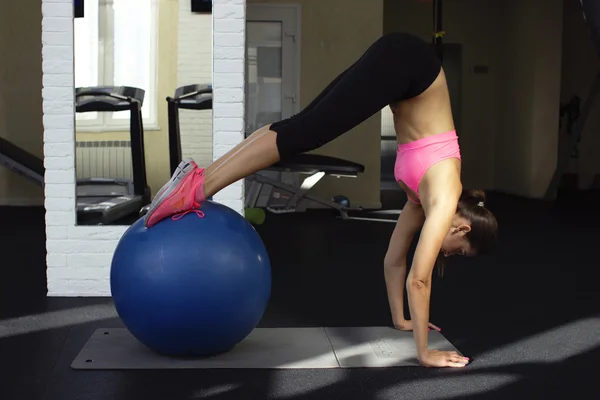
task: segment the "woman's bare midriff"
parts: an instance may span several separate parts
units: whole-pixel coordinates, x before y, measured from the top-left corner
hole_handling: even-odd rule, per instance
[[[430,136],[455,130],[446,78],[443,69],[431,86],[417,97],[390,105],[394,118],[394,124],[398,143],[403,144],[412,142]],[[460,176],[460,162],[454,158],[441,162]],[[402,181],[397,182],[409,197],[416,201],[418,195]]]
[[[417,97],[407,100],[401,101],[390,106],[394,116],[394,123],[398,144],[408,143],[432,135],[448,132],[455,129],[453,119],[449,93],[443,68],[440,73],[432,85]]]

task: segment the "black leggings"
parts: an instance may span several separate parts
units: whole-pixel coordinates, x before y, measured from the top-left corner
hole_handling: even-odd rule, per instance
[[[352,129],[388,105],[397,101],[414,97],[426,90],[437,77],[442,66],[431,46],[415,36],[403,33],[394,33],[383,36],[368,48],[361,58],[337,77],[305,108],[299,113],[289,118],[272,124],[270,130],[277,132],[276,142],[281,160],[295,154],[313,150],[322,146]]]

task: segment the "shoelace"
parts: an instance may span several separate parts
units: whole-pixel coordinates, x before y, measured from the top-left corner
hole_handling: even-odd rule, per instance
[[[194,201],[192,204],[192,208],[185,211],[181,213],[176,214],[172,216],[172,220],[177,221],[175,220],[179,220],[189,213],[194,213],[200,218],[204,218],[205,214],[203,211],[196,209],[200,207],[199,203]],[[196,169],[193,173],[196,175],[203,176],[204,174],[204,169]],[[196,187],[195,189],[194,187],[194,193],[195,191]]]
[[[194,208],[196,208],[200,206],[197,202],[193,204],[194,209],[193,209],[187,210],[181,213],[176,214],[172,216],[172,220],[176,221],[182,218],[189,213],[194,213],[200,218],[204,218],[205,214],[203,211]]]

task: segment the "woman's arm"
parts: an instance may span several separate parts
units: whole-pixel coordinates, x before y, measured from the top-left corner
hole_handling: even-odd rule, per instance
[[[406,282],[407,291],[414,335],[417,352],[420,361],[424,362],[428,355],[428,327],[432,272],[441,248],[442,242],[451,225],[457,207],[449,203],[437,205],[429,211],[424,224],[414,256],[411,271]]]
[[[448,159],[440,162],[431,167],[425,175],[420,185],[420,192],[422,204],[426,218],[415,253],[411,270],[406,282],[414,336],[418,357],[421,363],[427,366],[455,366],[460,367],[466,365],[468,359],[460,356],[455,352],[429,352],[428,347],[428,327],[432,272],[436,261],[439,255],[443,241],[450,229],[457,209],[457,205],[462,189],[462,185],[460,181],[460,162],[455,159]]]
[[[407,268],[407,254],[415,234],[421,227],[425,219],[423,209],[418,205],[412,202],[408,201],[400,214],[396,225],[391,237],[385,257],[384,262],[384,272],[389,304],[394,326],[401,329],[402,325],[405,321],[404,310],[404,291]]]

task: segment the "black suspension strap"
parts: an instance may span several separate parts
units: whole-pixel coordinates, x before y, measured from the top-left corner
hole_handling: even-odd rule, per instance
[[[443,29],[443,0],[434,0],[433,3],[433,43],[435,47],[435,50],[439,59],[443,64],[443,39],[445,32]]]

